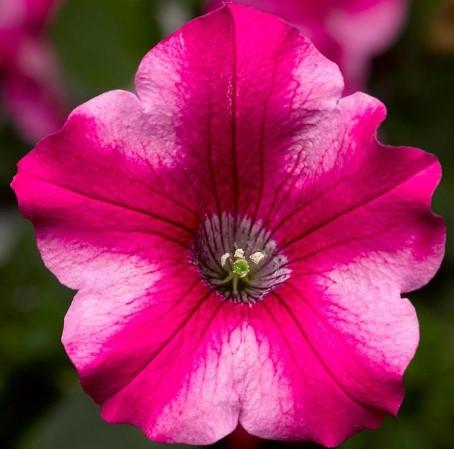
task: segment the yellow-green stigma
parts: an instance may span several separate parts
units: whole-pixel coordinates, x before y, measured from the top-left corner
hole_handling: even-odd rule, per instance
[[[239,290],[244,289],[249,283],[253,274],[251,271],[251,267],[247,259],[246,259],[244,250],[240,248],[237,248],[233,255],[229,253],[225,253],[221,258],[221,265],[228,273],[227,277],[221,281],[215,283],[218,285],[224,285],[232,282],[232,289],[233,293],[237,294]],[[261,252],[256,252],[248,257],[255,266],[266,256]]]
[[[245,278],[249,273],[250,272],[250,268],[249,264],[246,259],[237,259],[232,265],[232,269],[233,273],[237,275],[241,278]]]

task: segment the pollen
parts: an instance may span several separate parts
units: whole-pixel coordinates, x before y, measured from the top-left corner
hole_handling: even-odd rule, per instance
[[[263,252],[257,251],[249,256],[249,258],[253,263],[257,265],[265,258],[265,254]]]

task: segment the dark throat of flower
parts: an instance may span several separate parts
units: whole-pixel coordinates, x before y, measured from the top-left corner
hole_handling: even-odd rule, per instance
[[[264,299],[267,294],[289,278],[290,270],[287,266],[287,258],[279,251],[277,246],[261,223],[253,223],[247,218],[235,219],[230,215],[223,213],[222,217],[213,216],[206,219],[197,234],[193,248],[193,259],[201,274],[202,279],[224,299],[237,303],[247,304],[251,305]]]

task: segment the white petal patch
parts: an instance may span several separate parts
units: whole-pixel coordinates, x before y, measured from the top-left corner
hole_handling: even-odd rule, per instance
[[[154,427],[153,434],[170,435],[174,441],[184,441],[190,444],[210,444],[232,432],[240,421],[247,427],[250,423],[254,428],[281,425],[285,418],[292,419],[293,402],[288,381],[284,378],[283,371],[270,357],[269,343],[264,340],[259,342],[252,327],[245,325],[224,336],[221,342],[215,342],[209,347],[205,357],[196,364],[193,370],[188,376],[179,394],[164,410]]]

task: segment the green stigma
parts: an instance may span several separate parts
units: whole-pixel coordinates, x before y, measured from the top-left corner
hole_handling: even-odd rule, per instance
[[[251,266],[245,256],[244,250],[240,248],[236,248],[234,254],[226,253],[222,256],[220,262],[224,270],[228,272],[227,277],[222,280],[215,281],[216,285],[224,285],[232,283],[232,289],[233,293],[237,294],[239,288],[242,289],[251,282],[250,276],[254,274],[254,270],[251,271]],[[249,256],[250,261],[255,265],[258,265],[265,256],[262,252],[258,251]]]
[[[249,273],[250,271],[250,267],[248,262],[244,259],[238,259],[232,263],[232,271],[241,278],[242,278],[246,277]]]

